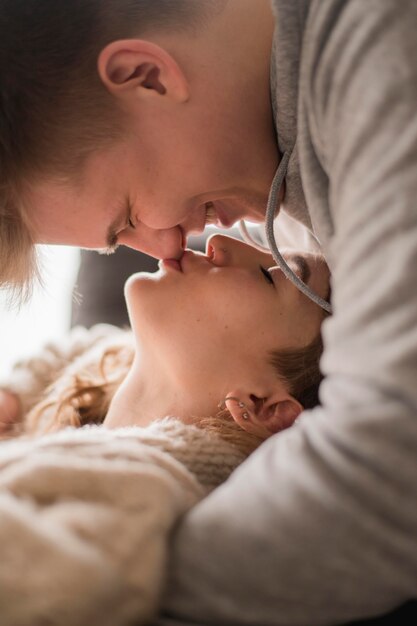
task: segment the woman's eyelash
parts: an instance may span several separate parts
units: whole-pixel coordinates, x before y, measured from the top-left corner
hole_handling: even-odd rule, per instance
[[[261,266],[260,267],[261,271],[265,277],[266,280],[273,285],[274,285],[274,282],[271,273],[267,270]]]

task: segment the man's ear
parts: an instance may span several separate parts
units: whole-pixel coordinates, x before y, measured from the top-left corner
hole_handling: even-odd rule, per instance
[[[280,390],[267,397],[259,397],[253,394],[249,394],[245,393],[240,390],[236,390],[228,395],[225,401],[225,405],[231,414],[235,422],[243,429],[250,433],[258,436],[262,438],[266,438],[274,434],[291,426],[303,410],[303,406],[292,396]]]
[[[139,98],[148,101],[157,97],[163,96],[167,99],[181,103],[187,101],[189,97],[189,88],[188,83],[183,72],[172,56],[162,48],[148,41],[137,39],[116,40],[105,47],[101,52],[98,59],[98,73],[103,83],[112,95],[125,98],[133,95],[135,99]]]

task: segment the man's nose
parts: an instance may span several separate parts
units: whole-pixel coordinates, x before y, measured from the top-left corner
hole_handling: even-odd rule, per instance
[[[136,229],[129,240],[128,246],[134,249],[138,250],[158,259],[180,259],[183,255],[185,243],[185,237],[181,227],[177,226],[167,229],[153,229],[146,226],[142,223]]]

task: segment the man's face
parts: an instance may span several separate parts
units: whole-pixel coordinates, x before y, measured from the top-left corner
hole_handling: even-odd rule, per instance
[[[243,217],[258,221],[263,221],[270,185],[278,162],[277,149],[270,102],[269,63],[272,33],[270,9],[267,2],[260,17],[260,5],[250,2],[243,4],[231,3],[205,36],[198,39],[197,60],[189,53],[188,41],[175,41],[175,57],[182,64],[180,71],[165,50],[174,47],[171,40],[154,41],[151,52],[161,56],[146,81],[127,81],[122,86],[110,83],[109,89],[115,97],[115,114],[123,115],[124,139],[91,155],[86,161],[79,180],[65,184],[50,180],[37,184],[28,195],[27,202],[33,220],[37,243],[59,243],[101,249],[123,244],[160,258],[181,257],[187,235],[201,233],[207,221],[228,227]],[[149,65],[142,60],[154,58],[148,54],[149,45],[132,40],[128,60],[137,59],[138,72]],[[219,45],[235,28],[237,22],[248,46],[227,45],[224,51]],[[253,30],[253,19],[262,17],[268,36],[255,43],[246,35]],[[107,63],[110,68],[119,62],[122,75],[126,57],[124,41]],[[178,84],[186,85],[187,99],[177,99]],[[149,89],[149,82],[156,74],[155,89]]]
[[[212,121],[208,103],[206,117],[187,127],[186,120],[177,129],[169,128],[169,122],[143,132],[132,123],[131,135],[124,141],[93,155],[87,160],[81,181],[76,184],[65,184],[48,181],[35,188],[28,199],[38,234],[37,243],[76,245],[85,248],[108,248],[117,243],[137,249],[156,257],[165,258],[180,256],[187,235],[201,233],[207,221],[228,227],[244,216],[258,222],[263,220],[269,189],[277,162],[277,156],[273,133],[260,135],[257,128],[267,125],[264,120],[248,120],[247,111],[240,106],[234,108],[236,119],[229,113]]]

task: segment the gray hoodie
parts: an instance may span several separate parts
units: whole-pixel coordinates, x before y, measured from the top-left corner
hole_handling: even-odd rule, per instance
[[[305,413],[294,427],[271,438],[236,471],[228,481],[188,513],[175,535],[164,610],[177,620],[159,623],[276,626],[315,626],[341,623],[386,612],[417,594],[417,1],[409,0],[273,0],[277,26],[274,53],[276,123],[281,152],[291,151],[288,173],[286,210],[316,232],[333,274],[333,315],[324,325],[325,352],[321,364],[326,377],[321,389],[321,407]]]

